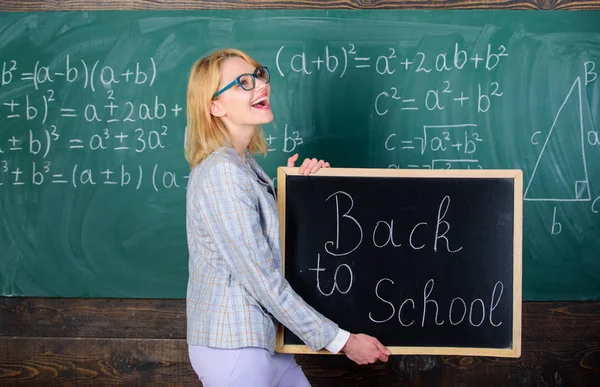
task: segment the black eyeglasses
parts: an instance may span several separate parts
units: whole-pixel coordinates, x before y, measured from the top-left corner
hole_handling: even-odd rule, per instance
[[[214,94],[213,98],[215,98],[230,88],[237,84],[244,90],[248,91],[254,89],[256,85],[256,79],[260,79],[262,81],[266,83],[270,83],[270,75],[269,71],[267,67],[258,67],[253,74],[243,74],[238,77],[233,81]]]

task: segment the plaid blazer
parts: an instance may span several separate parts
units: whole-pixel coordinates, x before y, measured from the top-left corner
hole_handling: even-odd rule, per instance
[[[189,345],[201,345],[219,348],[262,347],[274,353],[277,321],[282,323],[314,350],[320,349],[327,345],[338,332],[338,326],[308,305],[296,294],[282,274],[278,210],[272,181],[246,150],[246,163],[231,146],[224,146],[213,153],[191,171],[188,182],[186,219],[189,254],[189,276],[186,301],[187,315],[187,341]]]

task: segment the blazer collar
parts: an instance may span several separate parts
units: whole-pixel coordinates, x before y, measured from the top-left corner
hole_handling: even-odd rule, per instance
[[[251,170],[248,165],[231,145],[226,144],[217,150],[215,152],[224,156],[228,158],[232,161],[237,165],[251,173]],[[246,149],[246,160],[249,153]]]
[[[242,158],[232,146],[227,144],[216,151],[218,153],[228,158],[261,184],[268,186],[274,193],[274,188],[269,177],[258,164],[249,151],[245,150],[245,162]]]

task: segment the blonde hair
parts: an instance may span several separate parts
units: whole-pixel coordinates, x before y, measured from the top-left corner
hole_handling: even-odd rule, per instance
[[[189,77],[187,95],[187,124],[185,144],[185,157],[192,169],[204,160],[214,151],[226,144],[231,142],[225,126],[221,120],[210,113],[210,106],[214,95],[217,91],[220,80],[220,64],[228,58],[239,57],[257,68],[261,66],[258,62],[242,51],[234,49],[222,49],[198,60],[192,67]],[[251,154],[260,152],[266,155],[268,149],[261,128],[257,127],[248,147]]]

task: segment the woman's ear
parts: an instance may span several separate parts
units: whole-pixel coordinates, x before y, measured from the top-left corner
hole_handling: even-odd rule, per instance
[[[219,101],[213,101],[215,100],[211,101],[210,111],[213,116],[217,117],[221,117],[225,115],[225,111],[223,107],[220,103]]]

